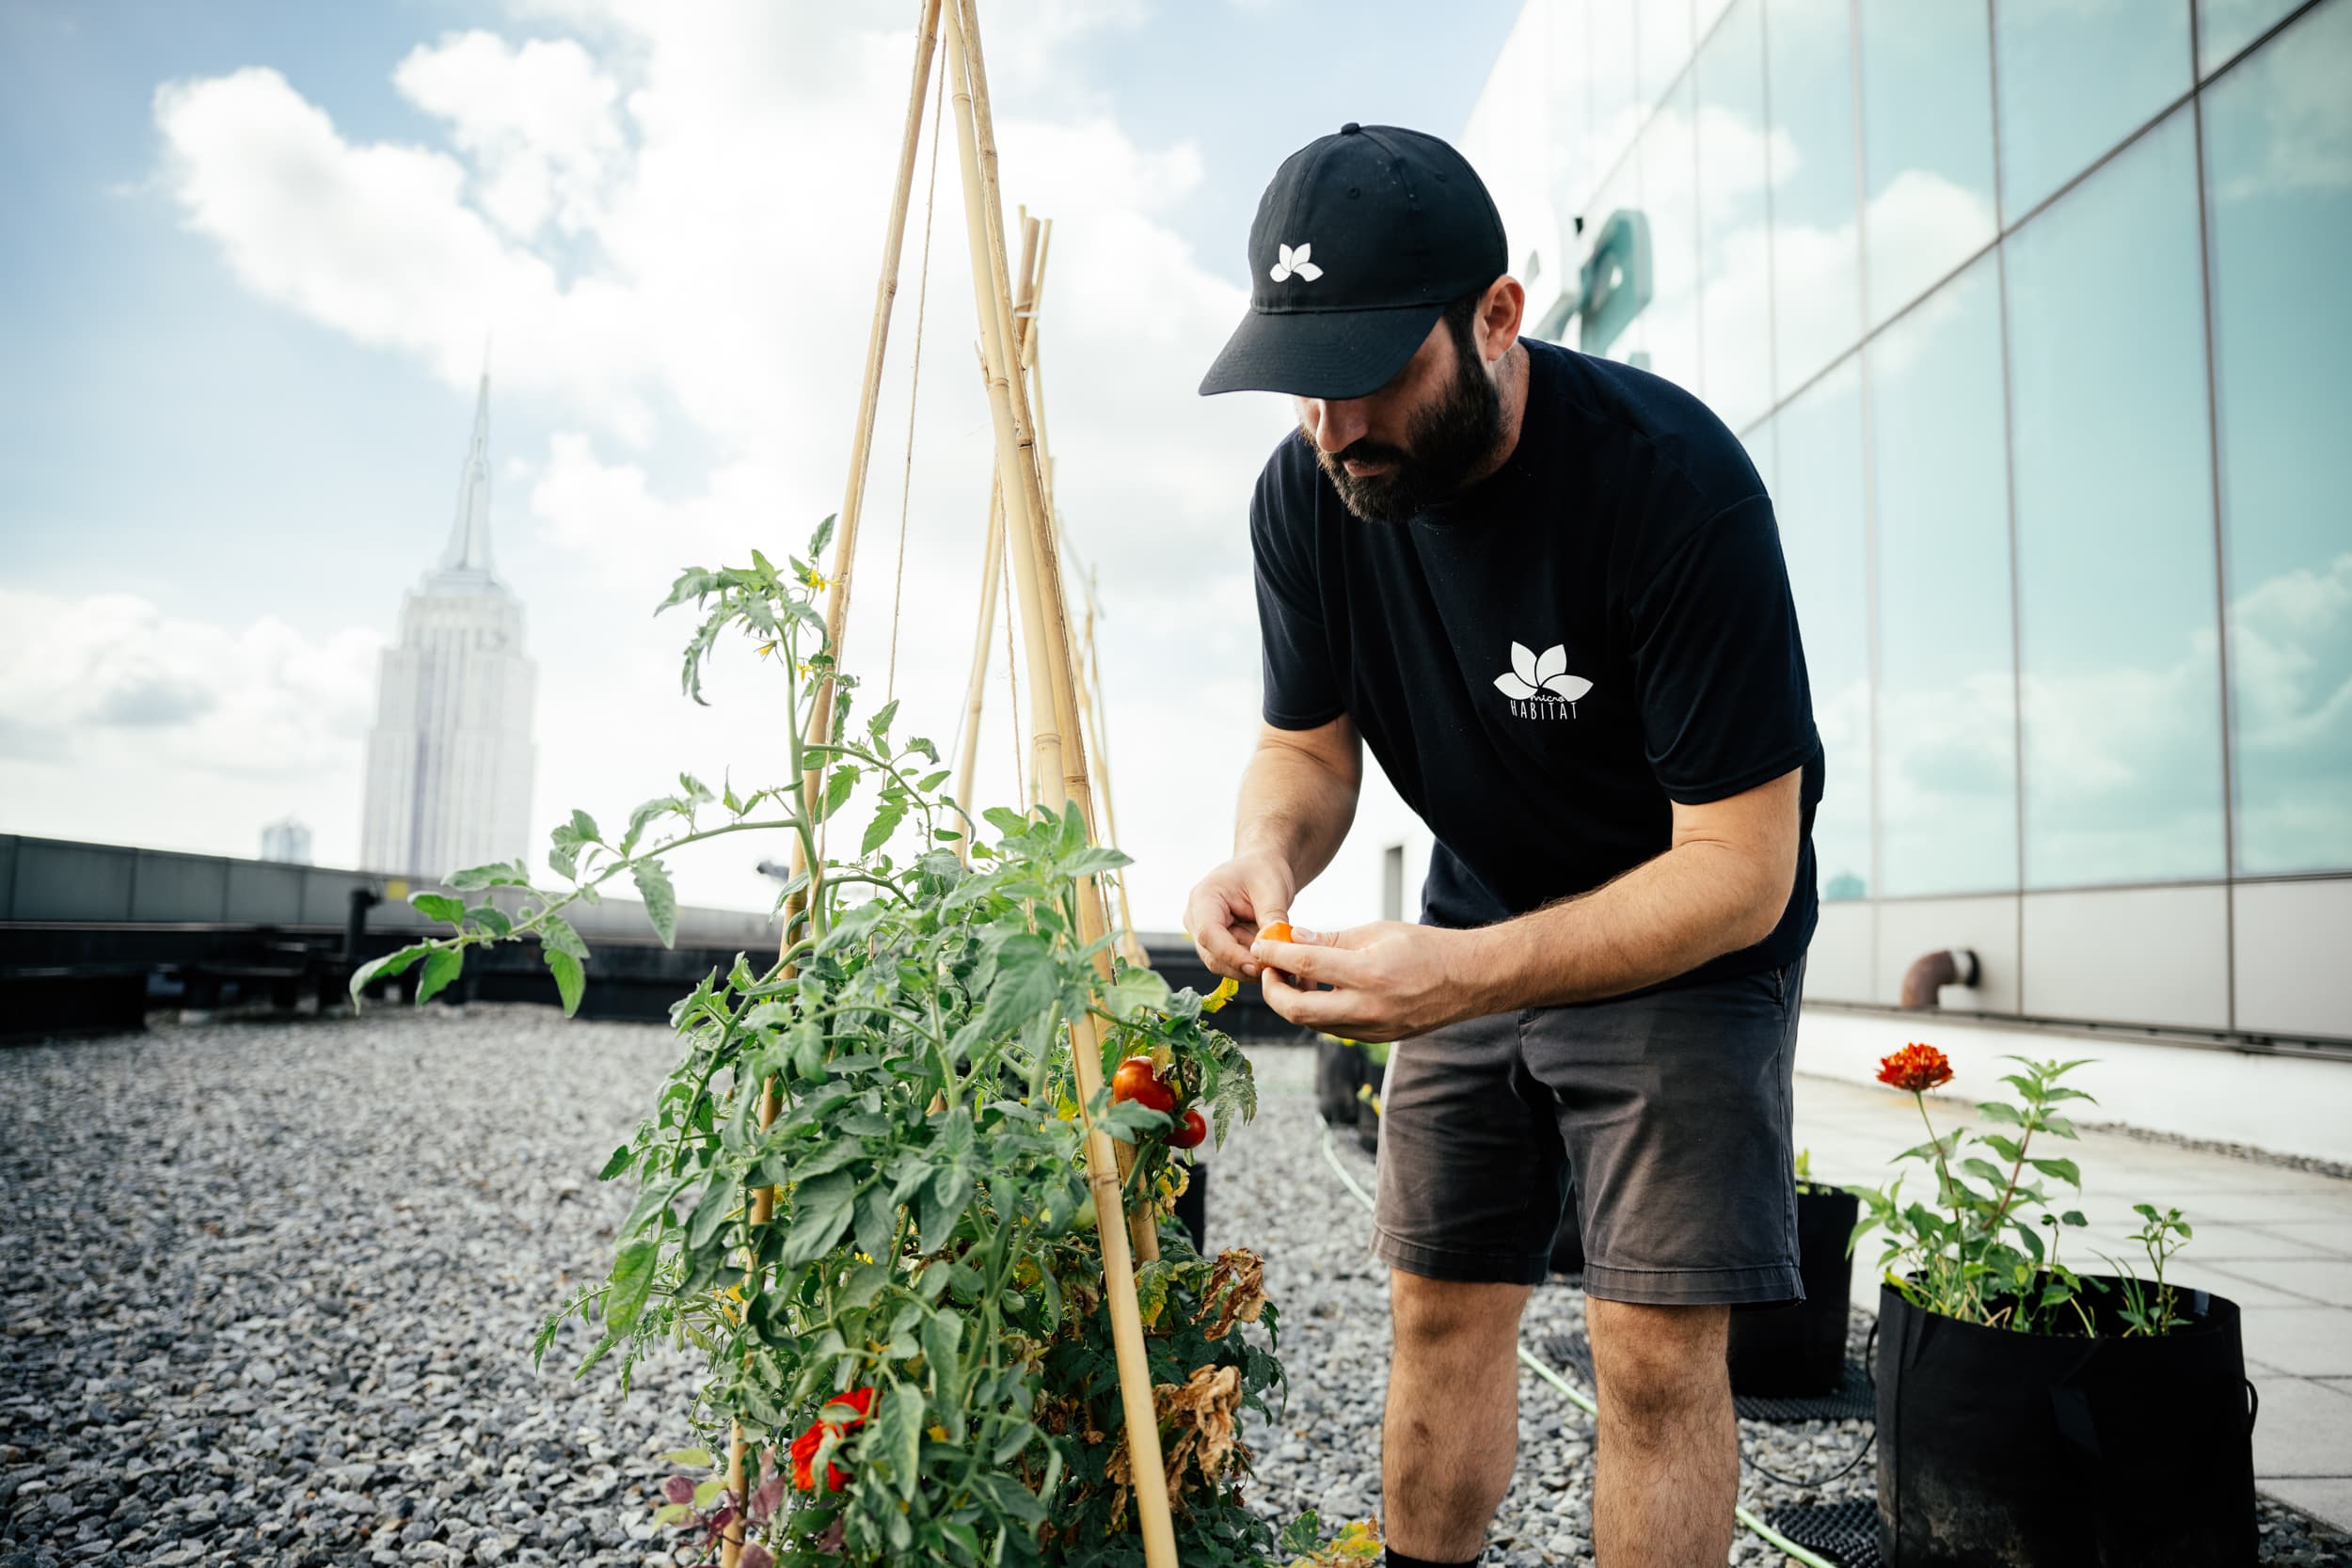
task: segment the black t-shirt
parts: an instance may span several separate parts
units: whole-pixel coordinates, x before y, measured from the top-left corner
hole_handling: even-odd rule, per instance
[[[1436,835],[1421,918],[1444,927],[1486,925],[1592,889],[1670,847],[1671,802],[1700,804],[1730,797],[1802,767],[1803,844],[1790,898],[1779,926],[1758,945],[1718,958],[1671,983],[1686,984],[1785,965],[1803,953],[1816,925],[1816,869],[1809,833],[1824,776],[1797,621],[1770,499],[1739,442],[1701,403],[1668,381],[1624,365],[1523,339],[1531,366],[1522,431],[1511,458],[1486,481],[1404,524],[1371,523],[1347,513],[1301,433],[1288,435],[1263,469],[1251,508],[1267,722],[1286,730],[1316,727],[1345,712],[1399,793]]]

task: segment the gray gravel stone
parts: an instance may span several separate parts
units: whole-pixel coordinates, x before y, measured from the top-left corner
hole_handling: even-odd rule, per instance
[[[562,1021],[550,1008],[475,1005],[283,1022],[230,1020],[0,1051],[0,1568],[102,1561],[137,1564],[565,1563],[614,1568],[692,1560],[651,1523],[665,1449],[683,1445],[691,1367],[659,1355],[637,1368],[631,1400],[602,1371],[573,1382],[584,1334],[568,1327],[535,1372],[529,1342],[548,1307],[603,1269],[628,1196],[592,1176],[642,1113],[674,1053],[665,1028]],[[1281,1314],[1291,1393],[1276,1422],[1254,1425],[1255,1507],[1280,1520],[1310,1505],[1362,1515],[1379,1507],[1378,1427],[1386,1362],[1385,1275],[1367,1255],[1368,1223],[1321,1159],[1307,1051],[1258,1050],[1264,1114],[1215,1159],[1210,1243],[1259,1247]],[[1589,1563],[1592,1423],[1532,1374],[1522,1377],[1520,1465],[1489,1536],[1488,1564]],[[1835,1467],[1858,1431],[1745,1427],[1748,1451],[1793,1477]],[[2341,1537],[2265,1500],[2263,1561],[2306,1568],[2352,1561]],[[1530,1343],[1581,1323],[1581,1296],[1557,1284],[1538,1292],[1528,1318]],[[1803,1497],[1750,1473],[1745,1496],[1757,1507]],[[1743,1535],[1734,1562],[1772,1563],[1778,1555]],[[1833,1493],[1867,1492],[1867,1462]],[[1371,1163],[1344,1142],[1342,1156],[1366,1180]]]

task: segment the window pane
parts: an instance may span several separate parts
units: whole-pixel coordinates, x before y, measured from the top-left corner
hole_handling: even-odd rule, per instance
[[[1989,256],[1876,338],[1866,351],[1870,377],[1880,635],[1881,891],[1890,895],[1992,892],[2017,886],[2017,815],[2010,561],[1998,277]]]
[[[2199,17],[2198,54],[2201,77],[2217,69],[2266,29],[2296,8],[2298,0],[2198,0]]]
[[[1783,393],[1801,385],[1857,341],[1860,334],[1855,195],[1856,178],[1851,48],[1848,6],[1817,0],[1771,0],[1765,15],[1772,133],[1769,144],[1772,175],[1774,326],[1778,389]]]
[[[1621,210],[1640,211],[1641,203],[1638,159],[1629,156],[1606,183],[1586,214],[1580,267],[1607,231],[1610,216]],[[1646,367],[1648,362],[1645,351],[1649,313],[1646,309],[1626,322],[1614,337],[1603,341],[1594,333],[1591,316],[1580,314],[1578,345],[1582,352]]]
[[[1775,509],[1793,591],[1826,764],[1825,796],[1816,815],[1814,836],[1823,898],[1858,898],[1870,894],[1871,751],[1860,386],[1856,363],[1851,360],[1821,379],[1776,415]]]
[[[1652,371],[1692,390],[1703,392],[1697,307],[1697,244],[1691,83],[1687,77],[1671,94],[1643,135],[1638,148],[1642,198],[1649,221],[1654,293],[1646,312],[1646,344]]]
[[[1868,319],[1877,325],[1992,241],[1995,235],[1990,57],[1986,8],[1980,0],[1862,0],[1862,69],[1866,183],[1864,227]]]
[[[2183,110],[2010,240],[2010,356],[2024,692],[2026,877],[2030,887],[2214,877],[2224,871],[2214,551],[2193,122]]]
[[[2345,294],[2344,258],[2352,252],[2352,2],[2328,0],[2208,90],[2205,118],[2229,626],[2238,872],[2258,874],[2352,867],[2352,513],[2341,470],[2347,410],[2352,410],[2352,303]]]
[[[1655,106],[1692,55],[1692,0],[1640,0],[1639,19],[1640,100],[1645,111]]]
[[[1588,21],[1595,135],[1596,138],[1592,165],[1596,176],[1606,174],[1629,150],[1641,118],[1636,73],[1636,28],[1634,0],[1592,0]]]
[[[2181,0],[1996,0],[1994,25],[1998,58],[2002,212],[2005,222],[2014,222],[2154,115],[2189,86],[2188,7]]]
[[[1700,313],[1704,398],[1727,425],[1739,431],[1772,406],[1770,264],[1766,198],[1768,133],[1764,105],[1761,0],[1737,0],[1701,53],[1696,69],[1699,175]]]

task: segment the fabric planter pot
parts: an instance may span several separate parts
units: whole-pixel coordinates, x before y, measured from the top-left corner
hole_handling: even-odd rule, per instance
[[[1327,1036],[1318,1036],[1316,1043],[1316,1073],[1318,1110],[1326,1123],[1336,1128],[1356,1126],[1360,1114],[1369,1115],[1369,1107],[1360,1107],[1357,1095],[1364,1057],[1352,1044]]]
[[[1205,1227],[1210,1167],[1205,1164],[1194,1164],[1187,1172],[1188,1185],[1174,1200],[1173,1213],[1191,1237],[1195,1250],[1206,1256]]]
[[[2122,1338],[2112,1277],[2106,1292],[2085,1292],[2099,1337],[2026,1335],[1962,1322],[1915,1308],[1891,1288],[1882,1290],[1876,1374],[1880,1555],[1887,1568],[2237,1568],[2256,1562],[2257,1534],[2250,1446],[2254,1395],[2245,1377],[2238,1307],[2206,1291],[2183,1291],[2192,1321],[2164,1338]]]
[[[1772,1398],[1800,1398],[1835,1393],[1844,1379],[1851,1270],[1847,1245],[1858,1216],[1858,1199],[1853,1194],[1830,1188],[1800,1188],[1797,1203],[1800,1263],[1805,1300],[1775,1307],[1734,1312],[1730,1315],[1728,1358],[1734,1394]]]
[[[1376,1059],[1360,1045],[1350,1048],[1359,1064],[1359,1085],[1375,1096],[1382,1094],[1385,1078],[1385,1061]],[[1377,1154],[1379,1115],[1372,1104],[1359,1096],[1357,1125],[1359,1146],[1365,1152]]]

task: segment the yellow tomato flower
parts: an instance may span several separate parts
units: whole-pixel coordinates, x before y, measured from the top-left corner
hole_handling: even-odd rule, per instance
[[[821,591],[830,586],[828,579],[812,567],[804,573],[802,579],[806,586],[813,590]]]

